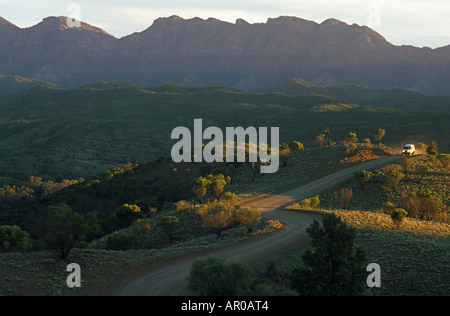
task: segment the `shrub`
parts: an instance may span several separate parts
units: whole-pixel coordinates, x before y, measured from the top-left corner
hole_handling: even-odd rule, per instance
[[[50,207],[46,223],[44,228],[45,232],[44,239],[50,249],[56,250],[60,258],[61,259],[65,260],[72,249],[85,239],[86,235],[98,229],[97,225],[90,223],[81,215],[72,211],[72,209],[67,205],[56,206]]]
[[[364,170],[354,173],[354,176],[358,181],[360,185],[362,190],[364,190],[364,186],[370,179],[373,175],[373,173],[369,171]]]
[[[375,140],[380,144],[378,145],[381,145],[381,141],[385,134],[385,130],[380,128],[374,132],[373,136]]]
[[[340,203],[341,209],[346,209],[352,197],[353,193],[351,188],[342,188],[340,189],[333,192],[335,193],[333,193],[335,197]]]
[[[400,208],[395,208],[391,215],[391,218],[393,222],[396,229],[399,229],[400,226],[403,221],[407,216],[408,214],[405,210]]]
[[[184,200],[180,200],[182,201],[175,202],[174,205],[178,211],[189,211],[194,209],[194,207],[193,203]]]
[[[230,228],[234,224],[235,220],[232,211],[226,209],[222,203],[214,201],[201,206],[199,211],[204,227],[209,228],[220,237],[221,233]]]
[[[393,202],[387,201],[389,202],[384,203],[382,207],[383,210],[385,214],[393,214],[391,213],[395,210],[396,206]]]
[[[210,185],[213,190],[215,194],[217,199],[220,197],[226,185],[231,181],[231,177],[226,177],[222,174],[220,174],[215,176],[209,175],[208,178],[209,182],[210,180]]]
[[[289,144],[289,147],[292,152],[303,150],[304,150],[304,148],[303,144],[299,142],[294,140],[294,141]]]
[[[321,134],[317,136],[315,140],[315,143],[321,147],[323,147],[326,143],[326,139],[325,134]]]
[[[354,143],[358,142],[357,134],[352,132],[351,132],[346,135],[345,140],[348,143]]]
[[[318,207],[320,203],[320,199],[319,196],[315,196],[315,197],[308,198],[301,201],[300,204],[301,206],[305,208],[309,208],[314,209]]]
[[[240,208],[236,208],[235,215],[238,222],[243,225],[247,227],[249,233],[251,233],[253,229],[254,226],[261,221],[261,212],[257,210],[258,209],[254,207],[250,208],[242,208],[238,207]]]
[[[220,198],[220,201],[225,208],[226,210],[231,211],[238,198],[237,195],[230,192],[224,192]]]
[[[208,191],[211,184],[211,181],[204,177],[200,177],[196,179],[195,178],[193,185],[193,191],[200,203],[202,203],[204,197]]]
[[[312,249],[307,249],[302,257],[304,265],[304,267],[294,269],[291,279],[291,286],[295,289],[302,295],[311,295],[315,296],[320,295],[330,296],[343,295],[360,295],[365,284],[365,266],[366,254],[363,249],[354,245],[355,231],[334,214],[330,213],[323,216],[323,225],[321,225],[315,220],[307,230],[312,239],[311,243]]]
[[[198,296],[235,296],[240,294],[243,290],[247,288],[253,277],[253,271],[241,262],[228,263],[223,257],[215,257],[213,256],[205,259],[194,261],[190,269],[188,280],[188,288]]]
[[[388,183],[394,191],[395,192],[397,192],[398,185],[400,182],[405,176],[404,174],[397,170],[388,170],[390,171],[386,172],[385,177]]]
[[[428,146],[426,152],[430,155],[434,155],[432,156],[438,155],[438,149],[437,145],[435,141],[432,141]]]
[[[131,225],[134,221],[140,218],[142,218],[142,215],[140,207],[134,204],[125,204],[118,208],[118,209],[116,213],[116,217],[122,222],[123,227],[127,227]]]
[[[19,227],[15,225],[14,226],[6,225],[2,225],[0,228],[0,247],[4,252],[19,251],[25,252],[31,248],[32,241],[28,233],[24,231]]]
[[[166,233],[169,238],[169,244],[172,244],[173,236],[174,236],[174,232],[177,226],[178,226],[179,218],[175,216],[162,216],[158,222],[159,227]]]
[[[414,193],[404,199],[404,207],[405,209],[411,217],[416,217],[422,220],[431,220],[435,219],[442,209],[443,205],[442,201],[437,195],[437,193],[432,191],[428,188],[426,189],[419,189]]]

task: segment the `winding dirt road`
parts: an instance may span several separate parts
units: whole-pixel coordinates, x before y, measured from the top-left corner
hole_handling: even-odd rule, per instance
[[[178,257],[162,262],[154,263],[144,270],[129,276],[115,284],[105,295],[112,296],[187,296],[192,295],[187,288],[187,278],[190,267],[193,261],[213,255],[222,256],[231,261],[239,260],[254,268],[261,267],[271,259],[281,255],[286,252],[306,246],[311,241],[306,231],[307,227],[315,220],[320,220],[320,215],[281,210],[287,203],[317,195],[331,189],[352,178],[354,173],[361,170],[372,170],[394,162],[402,158],[399,156],[390,156],[384,158],[373,160],[353,166],[292,190],[274,195],[241,203],[242,206],[249,205],[256,206],[262,212],[265,219],[277,220],[285,224],[288,228],[275,232],[255,237],[227,246],[218,249],[205,251],[200,253]]]

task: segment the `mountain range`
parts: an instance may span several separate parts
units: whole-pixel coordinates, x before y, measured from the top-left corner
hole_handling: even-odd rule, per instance
[[[251,24],[241,19],[232,24],[211,18],[206,20],[198,18],[186,19],[176,16],[159,18],[147,29],[119,39],[98,28],[82,22],[80,27],[68,28],[66,17],[48,17],[38,24],[28,28],[20,28],[0,17],[0,73],[32,78],[64,86],[78,86],[100,81],[122,81],[127,80],[140,84],[157,86],[167,83],[181,84],[189,87],[218,85],[247,90],[258,88],[271,88],[290,78],[301,78],[315,85],[330,86],[354,84],[375,88],[405,88],[429,95],[450,94],[450,46],[434,49],[409,46],[396,46],[388,42],[383,36],[366,26],[350,25],[332,18],[320,23],[293,17],[269,18],[266,23]]]

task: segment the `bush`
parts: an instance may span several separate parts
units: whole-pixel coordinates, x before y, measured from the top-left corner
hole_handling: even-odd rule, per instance
[[[318,207],[320,203],[320,199],[319,196],[315,196],[315,197],[308,198],[301,201],[300,203],[302,207],[314,209]]]
[[[2,225],[0,228],[0,249],[6,252],[17,251],[27,252],[31,247],[32,241],[28,233],[24,231],[19,227],[15,225],[13,226],[6,225]]]
[[[242,208],[238,207],[240,208],[236,208],[235,213],[236,218],[239,223],[247,227],[248,232],[251,233],[252,231],[254,226],[261,221],[262,217],[261,216],[261,212],[256,209],[255,207],[249,208]]]
[[[346,209],[352,197],[353,193],[351,188],[342,188],[339,190],[337,190],[333,193],[335,197],[340,203],[341,209]]]
[[[391,218],[393,222],[396,229],[398,229],[403,221],[407,216],[408,214],[405,210],[400,208],[395,208],[391,215]]]
[[[380,128],[374,132],[373,136],[375,140],[380,144],[378,145],[381,145],[381,141],[385,134],[385,130]]]
[[[384,203],[382,207],[383,210],[385,214],[393,214],[391,213],[395,210],[396,206],[393,202],[387,201],[389,202]]]
[[[428,146],[426,152],[430,155],[434,155],[432,156],[438,155],[438,149],[437,145],[435,141],[432,141]]]
[[[385,175],[385,177],[389,185],[390,185],[394,192],[397,192],[398,185],[400,182],[405,176],[404,174],[397,170],[389,170]]]
[[[441,200],[437,195],[437,193],[432,191],[428,188],[426,189],[419,189],[414,193],[404,199],[404,207],[405,209],[411,217],[415,217],[421,220],[434,220],[440,212],[442,210],[443,204]]]
[[[360,185],[362,190],[364,190],[364,186],[370,179],[373,175],[373,173],[369,171],[364,170],[354,173],[355,178],[357,179]]]
[[[343,222],[334,213],[330,213],[323,216],[323,225],[321,225],[315,220],[307,230],[312,239],[311,244],[313,249],[308,249],[302,256],[304,267],[296,268],[293,273],[291,279],[291,286],[295,289],[302,295],[323,295],[328,296],[343,295],[347,296],[352,295],[360,295],[365,284],[365,266],[366,254],[364,250],[354,245],[355,233],[353,229]]]
[[[354,143],[358,142],[357,134],[355,133],[350,132],[350,133],[346,135],[345,140],[348,143]]]
[[[293,152],[297,151],[304,150],[304,146],[303,144],[299,142],[294,140],[293,142],[289,144],[289,149]]]
[[[241,262],[227,263],[224,257],[211,257],[195,261],[191,266],[188,278],[188,288],[198,296],[234,296],[238,295],[249,286],[253,277],[253,271]]]
[[[123,226],[123,227],[127,227],[131,225],[135,220],[142,218],[142,214],[141,210],[139,206],[133,204],[131,205],[128,204],[124,204],[117,210],[116,215],[118,219],[122,222]]]
[[[95,234],[99,228],[98,227],[97,223],[92,222],[92,220],[87,220],[81,215],[72,211],[72,209],[67,205],[56,206],[50,207],[46,223],[44,228],[45,232],[44,239],[50,249],[56,250],[60,258],[61,259],[65,260],[69,254],[69,252],[81,242],[84,241],[88,234]]]

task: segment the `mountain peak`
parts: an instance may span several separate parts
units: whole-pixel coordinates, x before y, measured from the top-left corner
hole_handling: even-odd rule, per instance
[[[84,22],[77,21],[69,17],[63,16],[56,17],[52,16],[46,18],[35,27],[40,28],[46,30],[50,30],[52,29],[61,31],[65,31],[71,29],[75,29],[84,31],[88,31],[105,34],[106,35],[113,36],[98,27],[95,27]],[[75,26],[71,26],[71,23],[79,22],[80,26],[79,27]]]
[[[347,24],[337,19],[334,18],[330,18],[326,20],[321,23],[321,25],[326,26],[332,26],[340,24]]]
[[[16,28],[18,28],[17,26],[12,23],[1,17],[0,18],[0,26],[5,25],[12,26]]]

